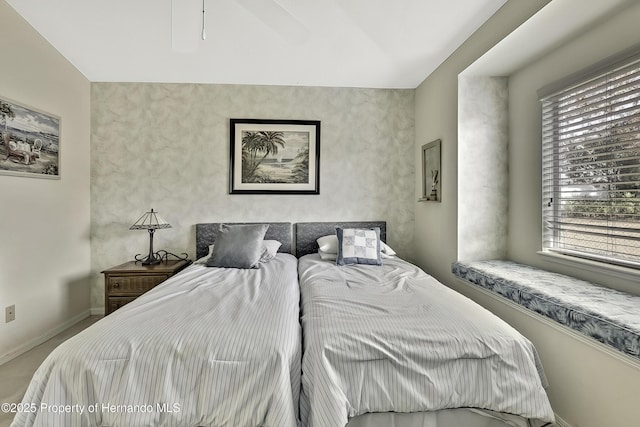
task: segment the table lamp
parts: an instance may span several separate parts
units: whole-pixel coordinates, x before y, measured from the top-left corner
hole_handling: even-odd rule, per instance
[[[141,261],[143,265],[153,265],[161,263],[161,257],[156,254],[153,250],[153,239],[155,230],[158,229],[171,228],[171,225],[161,217],[152,208],[151,211],[147,212],[136,221],[130,228],[130,230],[140,230],[144,229],[148,230],[150,238],[149,245],[149,254],[145,259],[139,254],[135,256],[135,261]]]

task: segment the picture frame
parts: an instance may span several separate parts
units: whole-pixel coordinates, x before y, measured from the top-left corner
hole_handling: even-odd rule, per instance
[[[230,119],[230,194],[319,194],[320,174],[320,150],[321,122],[313,120],[235,119]]]
[[[0,175],[10,175],[37,178],[54,179],[60,179],[60,132],[61,118],[57,116],[20,103],[0,95]]]
[[[418,201],[426,201],[441,202],[441,139],[436,140],[423,145],[421,150],[422,168],[422,196]]]

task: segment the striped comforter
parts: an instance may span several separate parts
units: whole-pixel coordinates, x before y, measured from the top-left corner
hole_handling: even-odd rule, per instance
[[[296,259],[289,254],[278,254],[277,258],[256,269],[243,270],[215,268],[193,265],[61,345],[48,357],[35,374],[23,402],[35,406],[17,415],[12,426],[226,426],[233,427],[250,426],[297,427],[301,347],[301,333],[299,321],[299,294]]]
[[[518,415],[546,423],[554,420],[554,415],[545,391],[546,380],[536,352],[532,344],[507,324],[472,301],[441,284],[418,268],[399,259],[383,259],[384,266],[339,266],[319,259],[317,254],[303,256],[299,261],[299,274],[302,298],[303,349],[301,402],[300,406],[302,425],[310,427],[343,427],[351,417],[371,412],[417,412],[462,407],[486,409]]]

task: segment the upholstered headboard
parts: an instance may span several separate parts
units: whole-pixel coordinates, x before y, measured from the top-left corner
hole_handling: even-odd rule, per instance
[[[201,223],[196,225],[196,260],[208,254],[208,247],[215,242],[221,223]],[[279,240],[282,244],[277,252],[292,253],[292,224],[287,222],[280,223],[267,223],[269,227],[265,235],[265,240]],[[263,224],[261,223],[233,223],[227,222],[228,225],[239,224]]]
[[[367,228],[380,227],[380,239],[386,242],[386,221],[373,221],[371,222],[317,222],[299,223],[295,224],[296,248],[296,256],[300,257],[308,254],[317,252],[318,248],[316,240],[320,237],[336,233],[336,227],[340,226],[344,228]]]

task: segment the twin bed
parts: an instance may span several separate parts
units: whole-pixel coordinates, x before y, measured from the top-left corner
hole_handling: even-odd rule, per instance
[[[386,223],[296,223],[295,258],[291,223],[270,223],[263,241],[280,242],[277,254],[264,250],[256,269],[208,267],[206,263],[219,256],[226,235],[221,237],[220,224],[199,224],[195,227],[198,262],[56,348],[37,371],[23,400],[25,410],[17,414],[11,426],[194,426],[353,427],[402,426],[539,427],[553,422],[553,414],[544,389],[546,381],[539,359],[531,343],[495,316],[398,257],[387,255],[380,265],[337,265],[331,256],[318,251],[318,238],[336,234],[336,227],[379,230],[377,245],[386,240]]]

